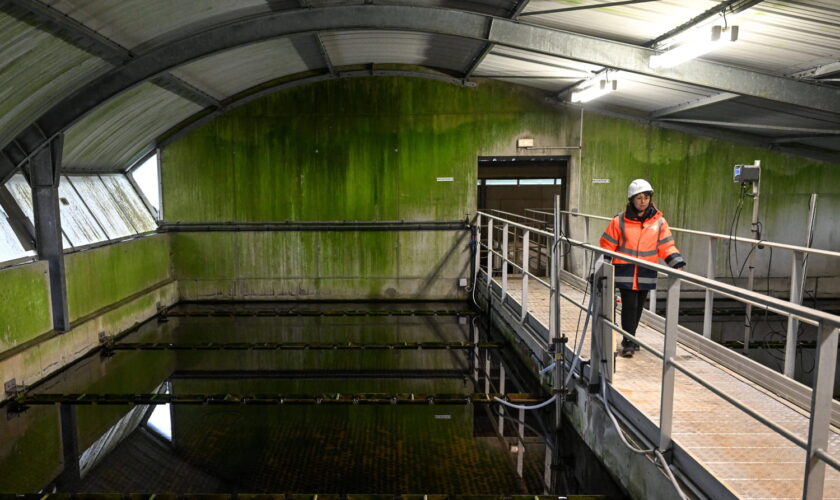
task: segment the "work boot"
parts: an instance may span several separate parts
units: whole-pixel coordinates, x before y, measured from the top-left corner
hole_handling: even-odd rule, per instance
[[[634,348],[633,343],[629,341],[622,341],[622,345],[621,356],[627,358],[633,358]]]
[[[639,344],[634,342],[633,344],[633,348],[634,352],[636,352],[640,351],[640,346]]]

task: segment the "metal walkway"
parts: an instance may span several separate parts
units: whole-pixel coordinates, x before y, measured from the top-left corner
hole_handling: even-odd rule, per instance
[[[840,429],[831,424],[831,409],[838,403],[831,400],[837,349],[837,317],[821,313],[819,351],[822,372],[817,379],[818,393],[809,408],[818,408],[815,420],[808,411],[743,376],[739,367],[757,363],[738,355],[740,366],[721,362],[719,348],[699,334],[678,332],[676,315],[658,326],[647,311],[636,334],[643,345],[642,351],[628,359],[601,354],[603,370],[611,385],[660,430],[659,450],[666,451],[670,442],[675,442],[740,498],[840,498],[840,473],[837,469],[840,456]],[[539,271],[541,262],[534,262],[534,235],[553,242],[553,235],[485,213],[479,216],[485,219],[480,242],[484,251],[477,280],[481,286],[493,285],[512,300],[519,306],[524,302],[526,307],[518,312],[524,325],[536,319],[549,331],[552,322],[554,294],[548,281]],[[568,348],[573,348],[580,336],[584,323],[581,305],[588,303],[579,281],[561,283],[558,275],[559,332],[569,337]],[[596,313],[595,334],[606,340],[611,354],[621,337],[609,306],[609,313]],[[678,311],[680,277],[669,276],[669,286],[675,288],[669,310]],[[583,358],[600,357],[590,350],[590,332],[582,350]],[[581,249],[597,253],[596,247],[574,242]],[[754,302],[761,303],[763,296],[744,291]],[[599,298],[605,305],[614,303],[611,289],[607,298]],[[768,298],[769,306],[780,307],[777,300]],[[692,336],[700,337],[698,343],[684,342]],[[748,413],[765,419],[771,426],[761,422]],[[820,447],[821,432],[826,441],[824,449]],[[667,274],[667,269],[657,265],[659,272]],[[523,280],[522,268],[529,270]],[[493,224],[497,231],[493,243]],[[515,225],[520,231],[509,231]],[[492,269],[488,280],[487,267]],[[662,331],[675,332],[664,336]],[[523,281],[526,293],[523,301]]]

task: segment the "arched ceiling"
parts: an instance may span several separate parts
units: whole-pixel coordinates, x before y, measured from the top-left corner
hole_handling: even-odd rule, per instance
[[[421,76],[471,85],[489,78],[540,88],[564,102],[573,86],[607,69],[619,82],[619,90],[583,106],[588,109],[716,137],[722,137],[840,162],[840,9],[835,0],[554,0],[550,1],[506,0],[178,0],[0,0],[0,180],[5,180],[51,137],[64,132],[64,171],[122,171],[149,150],[198,123],[266,93],[294,85],[332,78],[376,74],[404,74],[411,67]],[[739,42],[671,69],[650,69],[649,60],[660,40],[711,21],[740,25]]]

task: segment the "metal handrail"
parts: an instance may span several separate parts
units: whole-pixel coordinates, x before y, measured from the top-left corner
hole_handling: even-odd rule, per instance
[[[647,350],[663,360],[659,449],[664,450],[670,446],[673,419],[674,375],[677,370],[806,451],[807,464],[804,475],[804,499],[819,498],[825,481],[825,463],[840,471],[840,463],[825,452],[830,431],[832,396],[837,342],[840,335],[840,316],[831,314],[698,275],[608,250],[561,235],[559,241],[555,223],[555,232],[550,233],[483,212],[478,212],[479,247],[483,247],[502,260],[502,299],[506,293],[508,263],[520,269],[528,268],[528,233],[538,233],[552,238],[552,252],[548,253],[556,258],[556,248],[561,241],[592,253],[621,259],[664,274],[668,279],[667,313],[664,334],[665,343],[661,353],[652,347],[636,339]],[[748,405],[725,393],[694,373],[675,357],[678,329],[679,285],[683,281],[700,286],[710,291],[817,324],[820,330],[817,356],[820,361],[813,388],[807,441],[801,438]],[[504,226],[502,255],[492,249],[492,230],[488,235],[487,245],[480,244],[481,219],[487,217],[491,226],[495,220]],[[522,265],[515,264],[508,256],[508,230],[511,226],[523,229]],[[628,335],[602,312],[598,312],[593,323],[593,339],[604,332],[602,324],[624,335]],[[760,243],[792,250],[840,257],[840,253],[817,250],[781,244],[770,245],[756,240],[749,240],[756,244]],[[523,322],[527,314],[527,275],[534,276],[526,271],[523,280],[521,311]],[[602,307],[612,311],[612,289],[609,294],[601,291]],[[607,360],[612,353],[596,350],[593,341],[591,359]],[[493,260],[488,253],[486,274],[489,285],[494,269]],[[552,295],[552,308],[559,295],[559,284],[550,287]],[[591,376],[597,377],[601,363],[593,361]],[[556,275],[558,262],[551,260],[552,277]],[[611,379],[611,365],[607,362],[604,376]],[[713,233],[695,232],[691,233],[715,237]]]
[[[734,242],[755,245],[760,245],[775,248],[824,256],[829,257],[840,258],[840,252],[775,242],[764,240],[758,240],[731,235],[701,231],[670,226],[671,232],[677,232],[712,238],[720,240],[730,240]],[[591,214],[586,214],[578,212],[564,211],[560,211],[561,214],[566,214],[574,216],[607,221],[612,220],[612,217],[608,217]],[[541,211],[531,210],[533,212],[553,216],[553,214]]]

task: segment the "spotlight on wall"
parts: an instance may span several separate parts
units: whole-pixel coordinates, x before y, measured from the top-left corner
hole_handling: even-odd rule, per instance
[[[572,91],[570,100],[574,103],[585,103],[591,101],[616,90],[618,81],[614,78],[609,80],[605,78],[598,78],[600,79],[591,80],[584,82]]]
[[[711,27],[711,33],[707,34],[696,36],[674,46],[662,53],[650,56],[649,66],[652,68],[668,68],[676,66],[682,63],[723,47],[729,43],[737,41],[739,30],[739,26],[732,26],[724,27],[717,25]]]

